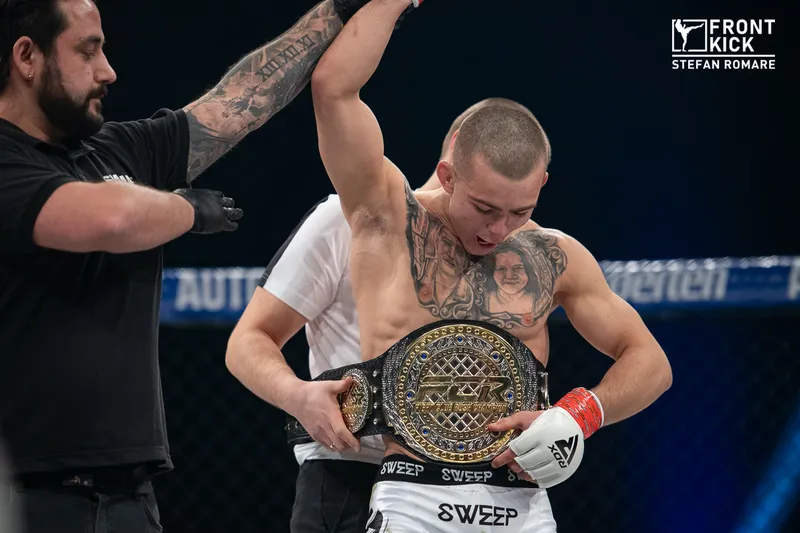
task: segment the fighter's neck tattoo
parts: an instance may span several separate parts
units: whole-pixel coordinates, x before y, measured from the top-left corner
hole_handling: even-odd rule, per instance
[[[556,235],[546,230],[523,230],[511,237],[486,256],[476,257],[469,255],[452,232],[443,224],[441,219],[420,205],[410,188],[406,186],[407,223],[406,234],[411,260],[411,271],[420,305],[440,319],[465,319],[482,320],[507,329],[518,327],[531,327],[548,314],[553,302],[556,281],[566,269],[567,256],[558,245]]]

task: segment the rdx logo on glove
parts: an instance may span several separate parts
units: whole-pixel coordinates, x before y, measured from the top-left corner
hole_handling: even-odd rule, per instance
[[[569,413],[560,407],[553,407],[543,413],[523,432],[509,443],[509,447],[516,455],[515,461],[537,484],[540,488],[549,488],[566,480],[575,472],[581,463],[584,447],[584,441],[580,426]]]
[[[576,435],[568,439],[556,441],[548,447],[554,458],[558,463],[561,468],[566,468],[572,461],[578,448],[577,443],[580,436]]]

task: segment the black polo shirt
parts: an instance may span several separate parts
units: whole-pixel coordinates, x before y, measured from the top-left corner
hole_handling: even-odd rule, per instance
[[[32,237],[34,223],[43,204],[59,186],[72,181],[131,181],[169,191],[186,186],[189,136],[187,119],[182,111],[161,110],[148,120],[106,123],[100,132],[82,143],[65,148],[38,141],[10,123],[0,119],[0,439],[4,439],[17,472],[45,471],[150,462],[164,469],[171,469],[158,364],[158,330],[162,272],[162,248],[127,254],[62,252],[37,246]]]

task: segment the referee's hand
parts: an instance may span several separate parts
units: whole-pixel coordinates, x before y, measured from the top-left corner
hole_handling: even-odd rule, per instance
[[[180,195],[191,204],[195,212],[194,224],[190,231],[191,233],[210,234],[226,231],[234,231],[239,227],[237,222],[243,215],[243,210],[235,208],[233,199],[226,197],[220,191],[200,189],[179,189],[173,192]]]

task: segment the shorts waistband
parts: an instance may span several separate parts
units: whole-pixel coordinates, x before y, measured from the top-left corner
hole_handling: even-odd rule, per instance
[[[474,484],[480,484],[503,487],[526,488],[539,488],[536,484],[521,479],[506,466],[500,468],[451,465],[447,466],[423,462],[402,454],[395,454],[384,457],[375,481],[398,481],[428,485],[451,486]]]

